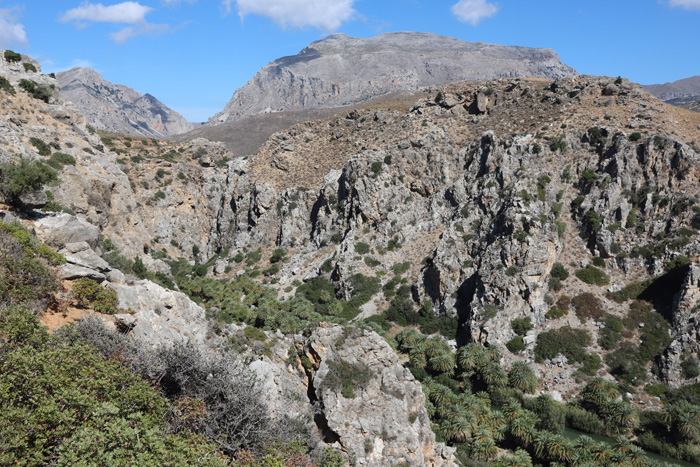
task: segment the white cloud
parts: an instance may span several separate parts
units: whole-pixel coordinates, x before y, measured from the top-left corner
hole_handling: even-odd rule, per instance
[[[62,15],[59,20],[63,22],[67,22],[74,21],[78,23],[85,21],[117,23],[134,24],[146,23],[145,15],[154,9],[143,5],[137,2],[129,1],[109,6],[105,6],[101,4],[93,4],[86,2],[82,3],[79,7],[71,9]]]
[[[333,31],[337,29],[346,21],[353,17],[356,12],[353,8],[354,0],[224,0],[222,3],[228,12],[230,12],[232,3],[236,5],[238,13],[242,20],[248,14],[265,16],[282,27],[301,28],[312,27],[327,31]]]
[[[458,20],[465,23],[469,23],[474,26],[477,26],[480,21],[493,16],[499,11],[500,7],[496,4],[490,3],[486,0],[461,0],[451,7],[451,12],[456,16]]]
[[[172,29],[168,24],[150,24],[148,23],[141,26],[133,27],[127,27],[117,32],[107,35],[118,44],[123,44],[133,37],[150,34],[155,35],[160,35],[171,31]]]
[[[700,10],[700,0],[670,0],[668,4],[672,7],[679,7],[683,8],[687,10]]]
[[[6,48],[12,44],[16,44],[23,45],[27,44],[27,37],[23,25],[17,22],[17,17],[15,11],[8,9],[0,9],[0,47]]]

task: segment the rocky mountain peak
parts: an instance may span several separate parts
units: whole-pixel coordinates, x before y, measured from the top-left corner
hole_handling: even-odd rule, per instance
[[[424,86],[437,85],[455,81],[512,77],[537,77],[554,79],[577,74],[575,70],[565,65],[552,50],[467,42],[451,37],[419,32],[392,32],[369,38],[357,38],[343,34],[335,34],[311,44],[295,56],[282,57],[265,66],[243,87],[236,91],[224,110],[210,119],[210,124],[232,121],[264,113],[333,107],[359,102],[401,90],[414,90]]]
[[[152,95],[148,94],[144,95],[126,86],[114,84],[106,80],[96,71],[90,68],[76,67],[70,70],[57,74],[61,97],[66,101],[73,102],[83,114],[87,116],[96,129],[133,135],[158,138],[183,133],[194,128],[183,116],[166,106]]]

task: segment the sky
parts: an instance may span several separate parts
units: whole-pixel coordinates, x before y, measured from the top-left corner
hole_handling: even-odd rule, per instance
[[[564,63],[585,74],[621,76],[642,84],[665,83],[700,74],[700,0],[284,0],[0,0],[0,48],[28,54],[40,62],[44,73],[64,71],[75,66],[91,67],[101,73],[104,79],[151,94],[193,122],[205,121],[224,107],[236,89],[244,85],[264,65],[280,57],[295,54],[314,41],[338,32],[357,37],[369,37],[391,31],[420,31],[451,36],[468,41],[555,49]]]

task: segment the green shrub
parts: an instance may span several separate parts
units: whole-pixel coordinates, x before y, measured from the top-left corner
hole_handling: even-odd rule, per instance
[[[76,160],[73,156],[60,152],[56,152],[52,154],[47,163],[55,169],[60,170],[63,166],[68,165],[76,166]]]
[[[267,340],[267,336],[264,331],[253,326],[247,326],[244,330],[244,334],[248,339],[255,340],[263,342]]]
[[[603,421],[595,414],[575,406],[567,406],[566,411],[566,424],[571,427],[587,433],[604,433],[605,430]]]
[[[549,146],[551,151],[554,152],[558,151],[562,152],[562,153],[567,151],[567,145],[563,137],[554,137],[550,139],[550,143]]]
[[[605,314],[605,327],[600,332],[598,341],[602,348],[606,350],[613,350],[622,339],[621,331],[622,332],[624,328],[623,322],[620,318],[610,314]]]
[[[82,307],[91,307],[95,312],[107,314],[114,314],[119,311],[117,307],[118,303],[117,291],[109,287],[104,287],[92,279],[84,277],[74,281],[70,296],[75,299],[78,305]]]
[[[321,266],[321,271],[325,273],[329,273],[333,271],[334,267],[334,263],[333,258],[327,258]],[[369,257],[365,258],[365,262],[367,263],[367,258]]]
[[[634,132],[630,135],[629,140],[632,142],[636,142],[640,140],[642,136],[639,132]]]
[[[569,276],[569,272],[567,270],[562,264],[557,262],[553,266],[551,270],[551,276],[558,279],[562,281],[566,280]]]
[[[38,151],[39,155],[47,157],[51,155],[51,150],[50,146],[40,139],[35,137],[31,137],[30,142]]]
[[[590,343],[590,336],[585,330],[575,329],[566,326],[559,329],[543,332],[538,335],[535,350],[535,362],[542,363],[546,359],[553,359],[560,353],[566,356],[570,362],[584,362],[586,354],[585,349]]]
[[[604,143],[606,138],[603,135],[603,131],[598,127],[592,127],[587,130],[587,132],[590,144],[594,146]]]
[[[286,260],[286,251],[282,248],[278,248],[273,251],[273,252],[270,258],[270,262],[273,263],[277,263]]]
[[[11,305],[30,304],[32,308],[40,309],[45,307],[53,294],[58,290],[59,284],[57,279],[41,258],[37,256],[37,246],[41,245],[41,249],[48,249],[31,237],[28,231],[18,224],[7,224],[0,221],[0,303],[4,305]],[[54,253],[56,263],[61,257]]]
[[[226,465],[216,449],[200,436],[194,435],[184,427],[176,434],[169,434],[165,421],[169,408],[166,399],[146,381],[132,375],[123,361],[117,358],[105,358],[95,349],[82,343],[70,342],[49,335],[33,315],[21,309],[0,310],[0,334],[11,341],[0,354],[0,437],[3,441],[0,457],[1,465],[75,465],[90,466],[107,465],[122,466],[133,465],[135,458],[147,465],[196,465],[219,466]]]
[[[370,168],[372,172],[375,176],[378,175],[382,168],[383,163],[380,161],[376,161],[371,164]]]
[[[524,341],[522,336],[517,336],[512,339],[506,343],[507,349],[512,353],[518,353],[525,350],[526,348]]]
[[[511,320],[511,327],[516,334],[523,337],[526,333],[534,328],[533,324],[531,323],[531,319],[529,316],[524,318],[519,318]]]
[[[687,357],[681,361],[680,367],[682,374],[684,378],[689,379],[695,378],[700,375],[700,368],[698,365],[698,360],[694,357]]]
[[[9,203],[15,205],[19,203],[19,198],[24,195],[33,193],[41,189],[44,185],[57,183],[58,179],[57,172],[43,163],[36,161],[31,162],[27,159],[21,158],[16,164],[8,163],[0,164],[0,192]]]
[[[609,284],[609,278],[605,272],[593,266],[589,266],[585,268],[577,270],[575,274],[581,281],[587,284],[603,286]]]
[[[593,258],[592,263],[594,266],[599,267],[605,267],[606,265],[605,260],[602,258],[597,256]]]
[[[411,263],[408,261],[404,261],[406,262],[397,263],[392,266],[392,270],[395,274],[399,276],[403,274],[410,269]]]
[[[665,149],[667,144],[667,140],[663,137],[658,135],[653,137],[654,146],[658,149],[663,150]]]
[[[25,79],[21,79],[19,83],[19,87],[24,90],[34,98],[48,103],[50,98],[52,97],[50,90],[42,86],[38,86],[33,82]]]
[[[0,76],[0,89],[2,89],[9,93],[9,94],[13,95],[15,94],[15,90],[9,80],[2,76]]]
[[[5,50],[4,55],[5,60],[9,62],[20,62],[22,59],[21,54],[15,52],[11,50]]]
[[[511,266],[506,269],[506,275],[510,277],[513,277],[517,275],[522,271],[519,270],[521,269],[516,266]]]
[[[581,178],[582,184],[586,185],[590,185],[596,181],[598,177],[594,171],[589,169],[584,169],[581,175]]]
[[[366,243],[361,242],[357,242],[354,247],[356,252],[361,255],[369,254],[370,250],[370,246]]]
[[[346,398],[355,398],[355,389],[364,387],[374,376],[370,368],[361,363],[353,364],[343,361],[333,361],[327,360],[326,362],[329,368],[328,372],[322,383],[322,387],[328,388],[335,392],[339,392]]]
[[[34,64],[26,62],[24,62],[23,65],[25,72],[31,72],[29,71],[36,73],[37,71],[37,69]]]

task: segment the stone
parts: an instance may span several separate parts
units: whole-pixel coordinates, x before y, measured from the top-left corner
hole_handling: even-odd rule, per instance
[[[72,215],[62,213],[49,216],[39,219],[36,223],[37,227],[45,231],[46,242],[52,245],[61,246],[66,244],[80,242],[84,241],[92,247],[96,247],[100,231],[98,227],[84,220]]]
[[[64,264],[59,266],[58,275],[61,280],[73,280],[85,277],[93,279],[99,282],[103,282],[107,277],[105,275],[93,269],[72,264]]]

